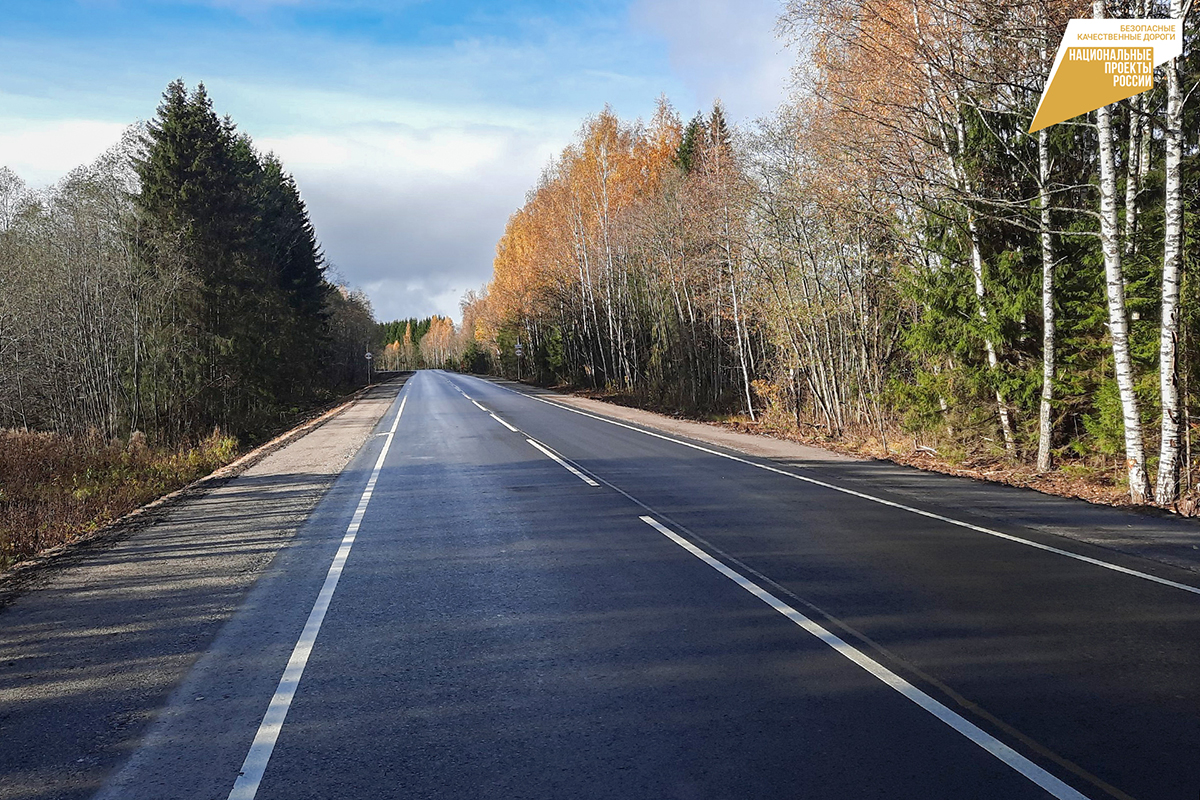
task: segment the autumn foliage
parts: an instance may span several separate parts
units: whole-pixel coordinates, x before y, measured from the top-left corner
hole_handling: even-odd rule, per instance
[[[1195,221],[1200,213],[1200,124],[1186,94],[1198,83],[1191,31],[1178,70],[1153,91],[1033,136],[1027,132],[1066,21],[1078,16],[1163,17],[1180,9],[1154,0],[1094,4],[1073,0],[916,0],[791,0],[779,23],[799,51],[791,101],[768,118],[731,129],[719,104],[685,124],[664,98],[650,122],[621,120],[609,109],[585,120],[574,142],[550,163],[498,243],[492,282],[472,303],[476,336],[505,374],[619,394],[633,402],[696,414],[731,414],[826,440],[871,440],[876,453],[938,453],[958,463],[998,463],[1045,473],[1055,466],[1127,489],[1133,502],[1148,502],[1148,476],[1158,473],[1157,501],[1165,506],[1192,489],[1191,390],[1200,374],[1197,301]],[[1177,305],[1169,298],[1184,275]]]
[[[520,366],[537,378],[619,390],[682,408],[712,410],[745,396],[752,362],[764,348],[739,305],[746,278],[746,253],[738,243],[746,208],[730,201],[744,180],[721,107],[685,125],[664,98],[649,125],[623,123],[608,109],[585,122],[578,140],[549,165],[525,206],[512,216],[497,249],[493,279],[478,314],[477,336],[490,344],[511,372]],[[519,341],[530,355],[517,365],[515,347]]]

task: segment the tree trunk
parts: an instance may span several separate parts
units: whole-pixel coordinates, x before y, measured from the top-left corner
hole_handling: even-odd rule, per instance
[[[1055,343],[1056,325],[1054,303],[1054,258],[1051,234],[1050,192],[1048,187],[1051,169],[1048,142],[1048,133],[1045,128],[1038,132],[1040,232],[1042,271],[1043,345],[1043,381],[1039,414],[1039,441],[1036,467],[1038,472],[1050,471],[1051,465],[1052,413],[1053,391],[1056,363]]]
[[[1130,498],[1135,503],[1146,503],[1150,493],[1139,409],[1134,387],[1133,365],[1129,345],[1122,261],[1116,200],[1117,183],[1111,114],[1111,106],[1105,106],[1096,111],[1100,156],[1100,236],[1105,265],[1110,334],[1114,359],[1114,367],[1122,408],[1125,446]],[[1104,18],[1103,0],[1095,0],[1093,6],[1094,18]]]
[[[1143,95],[1136,95],[1129,101],[1129,124],[1128,153],[1125,166],[1126,177],[1125,202],[1124,257],[1129,258],[1135,253],[1135,235],[1137,231],[1138,217],[1137,196],[1140,190],[1141,174],[1139,162],[1141,155],[1141,142],[1142,128],[1140,121],[1145,104]]]
[[[1183,227],[1181,166],[1183,145],[1183,99],[1177,58],[1165,64],[1167,75],[1167,105],[1165,127],[1164,250],[1162,284],[1163,295],[1160,332],[1161,445],[1155,498],[1158,503],[1165,506],[1174,503],[1178,497],[1181,406],[1177,370],[1177,345],[1179,322],[1179,303],[1182,262]],[[1177,18],[1183,15],[1183,0],[1172,0],[1172,16]]]
[[[732,306],[735,322],[735,332],[738,342],[738,350],[740,366],[743,378],[743,385],[748,414],[753,422],[757,420],[752,401],[751,382],[747,360],[746,349],[743,342],[743,336],[740,305],[737,290],[734,267],[731,261],[729,268]]]

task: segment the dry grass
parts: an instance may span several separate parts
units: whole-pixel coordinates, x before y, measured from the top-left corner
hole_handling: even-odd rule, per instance
[[[1093,503],[1129,507],[1131,503],[1119,464],[1099,459],[1059,460],[1050,472],[1039,475],[1031,465],[1006,458],[981,446],[975,453],[941,452],[918,442],[911,435],[898,430],[889,431],[886,450],[877,432],[867,428],[849,430],[842,438],[832,438],[813,431],[802,431],[773,419],[751,422],[747,417],[735,416],[720,422],[727,427],[750,433],[763,434],[813,445],[850,455],[887,460],[925,470],[1032,489],[1048,494],[1085,500]],[[1192,490],[1172,510],[1184,516],[1197,516],[1200,511],[1200,491]]]
[[[798,442],[849,455],[886,460],[929,471],[1033,489],[1046,494],[1079,499],[1098,504],[1127,507],[1132,506],[1121,461],[1099,457],[1073,458],[1059,454],[1050,473],[1038,473],[1030,464],[1009,458],[1000,452],[998,444],[977,441],[972,449],[965,449],[960,442],[940,450],[914,439],[912,434],[895,427],[887,431],[886,447],[877,429],[865,426],[849,429],[840,437],[827,436],[816,424],[799,430],[790,414],[782,413],[776,403],[752,422],[744,413],[699,416],[648,402],[629,394],[607,390],[581,390],[563,386],[557,389],[593,399],[723,426],[734,430]],[[1177,503],[1166,509],[1186,517],[1200,517],[1200,485],[1189,472],[1185,477],[1186,489]],[[755,382],[755,390],[769,401],[770,395]],[[1162,507],[1147,505],[1142,510],[1158,509]]]
[[[0,570],[6,569],[18,561],[103,526],[142,505],[187,484],[232,461],[237,453],[237,442],[217,431],[198,443],[173,449],[149,447],[141,433],[134,433],[129,442],[109,441],[97,435],[75,436],[0,430]]]

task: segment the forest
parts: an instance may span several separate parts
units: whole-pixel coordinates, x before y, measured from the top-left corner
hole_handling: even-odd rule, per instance
[[[111,439],[139,431],[155,441],[173,442],[207,433],[216,427],[249,441],[273,430],[299,410],[364,382],[362,358],[374,338],[374,321],[365,296],[326,281],[324,257],[295,182],[275,156],[260,153],[230,119],[218,117],[202,84],[189,93],[180,80],[168,86],[156,116],[147,126],[130,128],[121,142],[93,164],[75,170],[48,191],[32,192],[9,169],[0,174],[0,427],[72,433],[94,430]]]
[[[1194,27],[1185,23],[1184,57],[1157,68],[1153,90],[1034,134],[1028,132],[1059,41],[1070,17],[1180,18],[1190,9],[1180,0],[954,0],[790,0],[778,24],[799,53],[788,102],[770,117],[733,128],[720,104],[685,121],[664,97],[651,120],[622,120],[608,108],[585,120],[574,142],[550,162],[498,242],[492,281],[463,303],[476,339],[504,374],[613,394],[644,406],[694,416],[734,414],[746,422],[825,442],[868,441],[885,456],[925,452],[958,464],[1004,464],[1032,475],[1071,475],[1117,487],[1131,503],[1175,506],[1195,493],[1196,386],[1200,383],[1200,289],[1195,275],[1200,188]]]
[[[367,382],[364,354],[375,342],[376,326],[366,295],[329,281],[326,262],[296,183],[274,155],[260,153],[229,117],[218,117],[203,84],[190,91],[180,80],[169,85],[149,123],[130,127],[121,141],[93,164],[76,169],[51,188],[34,192],[7,168],[0,168],[0,566],[112,517],[212,470],[246,447],[291,426],[303,414]]]
[[[376,339],[380,352],[375,366],[380,370],[397,371],[431,368],[464,371],[487,372],[491,362],[473,335],[474,325],[470,318],[465,325],[456,325],[450,317],[435,315],[423,319],[413,318],[378,324]],[[470,304],[469,300],[463,303],[464,311]]]

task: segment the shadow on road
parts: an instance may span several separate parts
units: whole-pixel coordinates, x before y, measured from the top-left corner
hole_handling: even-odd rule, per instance
[[[85,798],[94,793],[109,770],[127,756],[179,680],[210,644],[274,554],[291,538],[398,393],[402,382],[377,386],[366,399],[240,475],[197,498],[177,504],[158,519],[111,540],[91,543],[50,564],[32,586],[0,612],[0,798]]]

